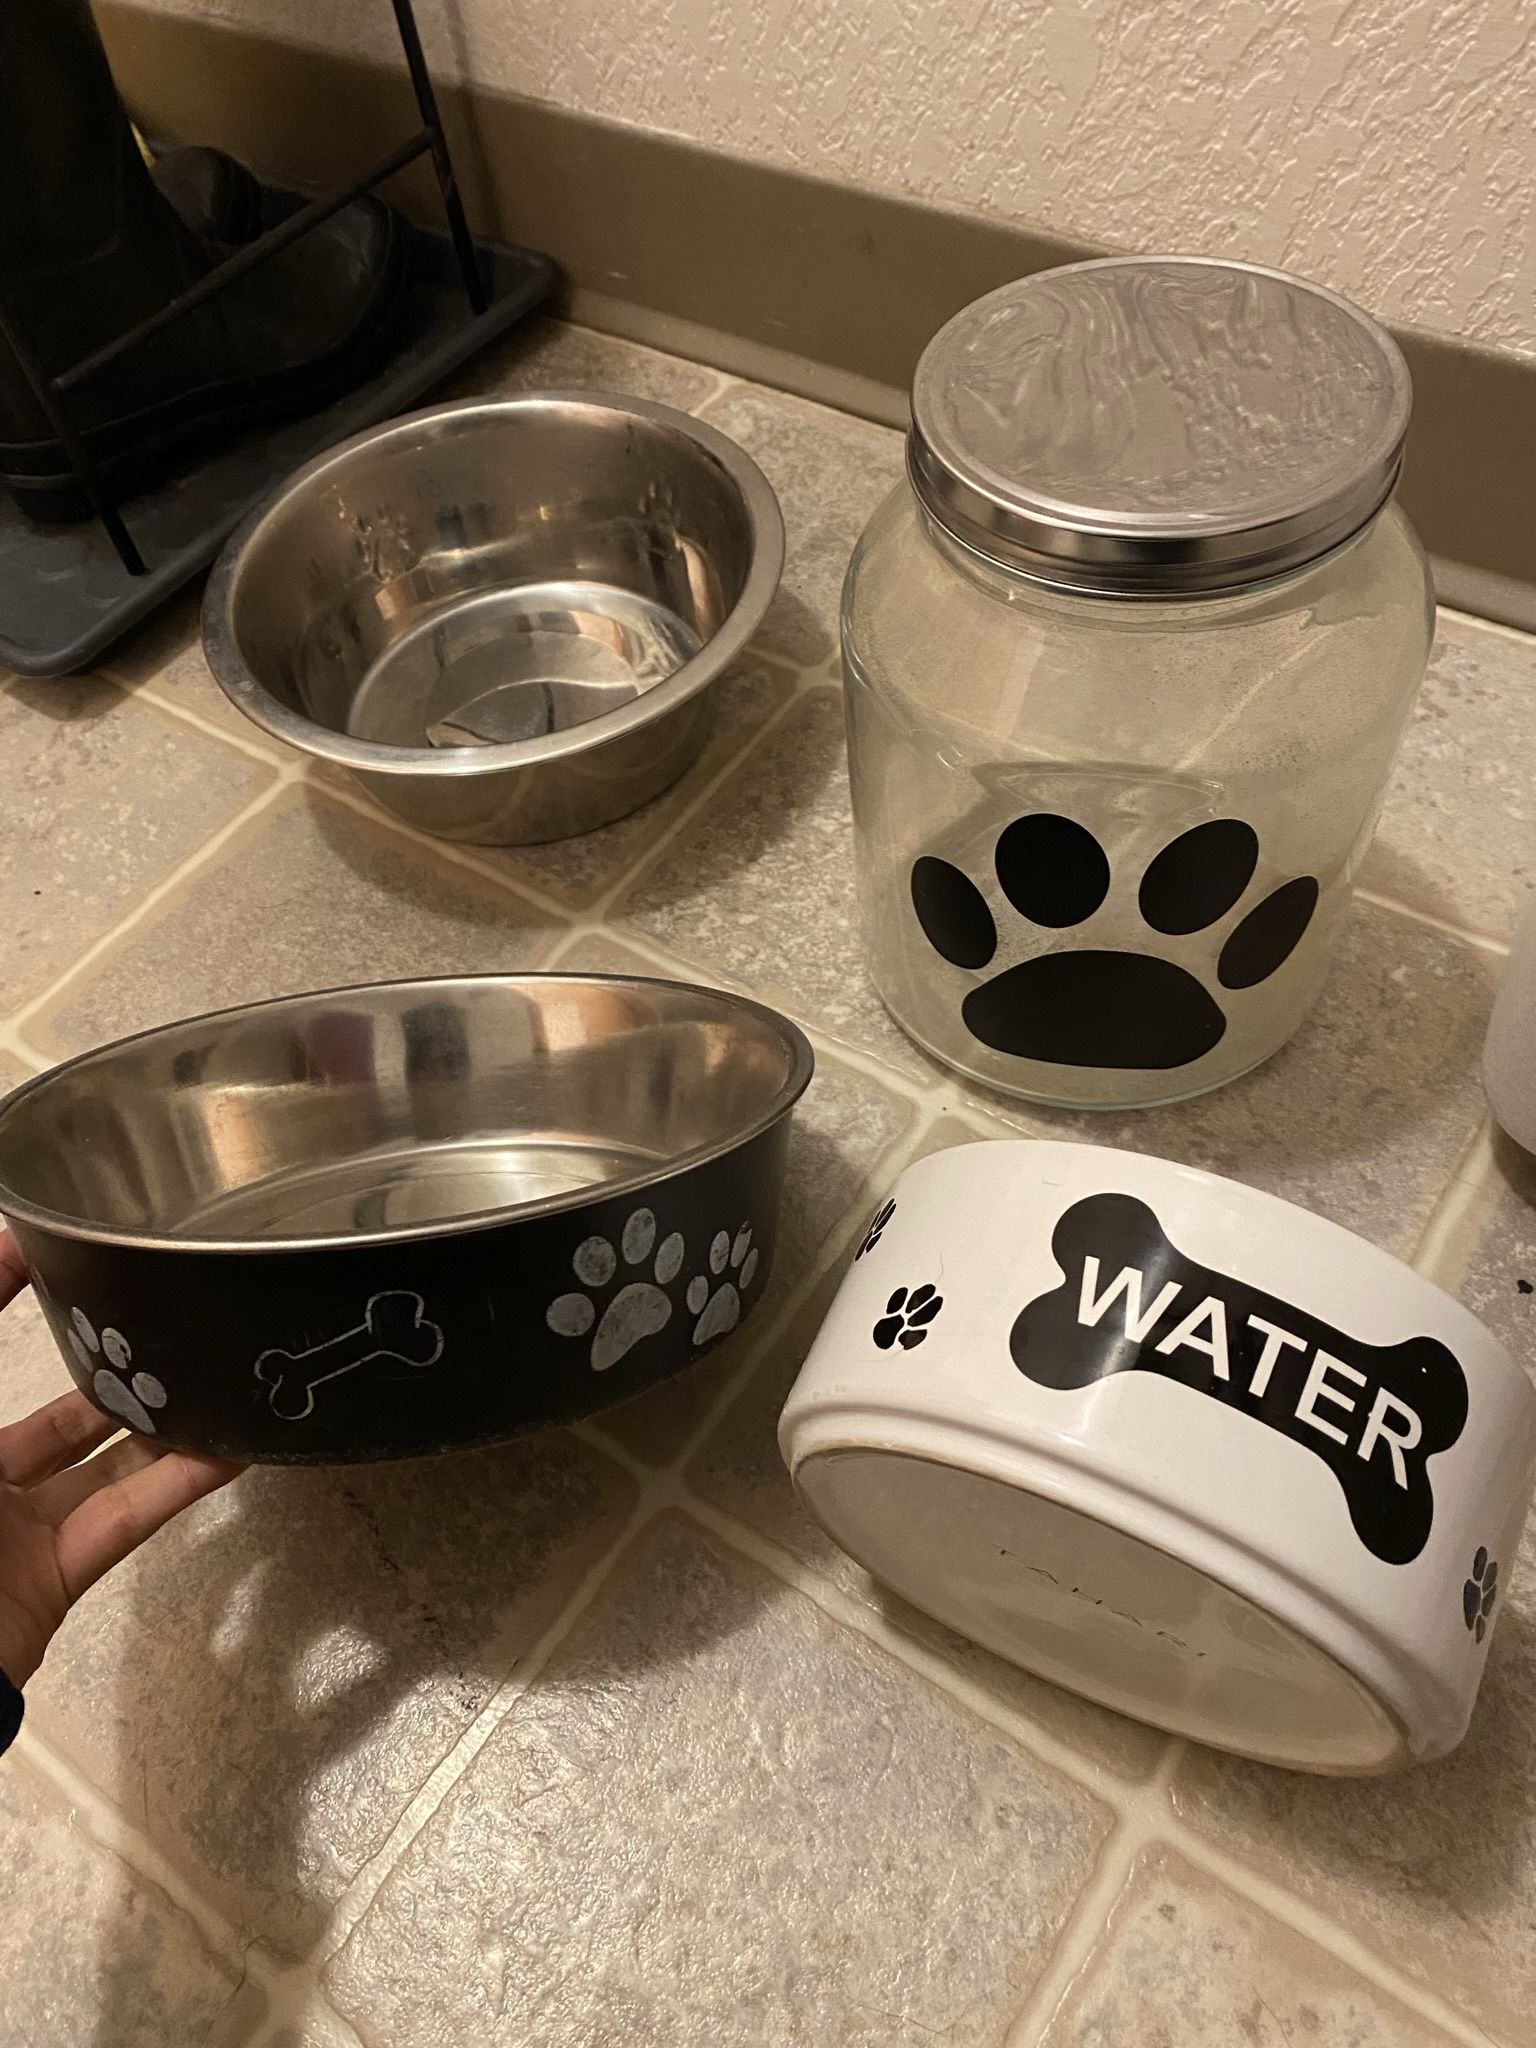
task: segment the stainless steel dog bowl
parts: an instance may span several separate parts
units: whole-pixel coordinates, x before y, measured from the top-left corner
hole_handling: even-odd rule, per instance
[[[812,1051],[794,1024],[748,1000],[668,981],[554,974],[432,980],[292,997],[165,1027],[85,1055],[24,1086],[0,1105],[0,1208],[22,1242],[46,1316],[78,1384],[110,1412],[174,1445],[256,1460],[348,1460],[412,1455],[489,1441],[595,1410],[670,1375],[735,1327],[762,1294],[773,1247],[791,1109],[812,1075]]]
[[[300,470],[234,534],[213,571],[204,600],[203,631],[208,662],[231,700],[268,733],[355,774],[381,804],[424,831],[455,839],[511,845],[564,836],[611,822],[662,791],[698,756],[710,728],[711,686],[756,629],[775,591],[783,562],[783,527],[773,490],[741,448],[707,425],[656,403],[587,394],[543,394],[442,406],[389,422],[343,443]]]

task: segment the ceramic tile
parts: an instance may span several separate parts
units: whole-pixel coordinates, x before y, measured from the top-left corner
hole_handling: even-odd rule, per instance
[[[1536,802],[1528,766],[1536,749],[1536,639],[1521,639],[1442,615],[1429,669],[1403,742],[1378,832],[1362,873],[1363,885],[1473,931],[1506,940],[1536,881]]]
[[[761,1531],[818,1573],[948,1660],[964,1677],[1005,1706],[1125,1776],[1144,1776],[1163,1747],[1163,1737],[1016,1669],[919,1612],[882,1587],[848,1557],[804,1510],[793,1492],[777,1443],[778,1416],[828,1309],[848,1260],[843,1258],[767,1354],[688,1464],[686,1479],[701,1497]],[[975,1139],[974,1131],[948,1119],[935,1127],[917,1157]],[[882,1190],[878,1185],[868,1199],[872,1210],[879,1202]]]
[[[255,1468],[165,1529],[76,1608],[28,1690],[33,1724],[144,1828],[233,1923],[287,1953],[306,1949],[322,1931],[328,1911],[510,1669],[545,1629],[633,1507],[634,1487],[615,1464],[564,1434],[439,1461],[349,1469]]]
[[[1143,1861],[1114,1910],[1109,1931],[1043,2036],[1043,2048],[1280,2048],[1451,2048],[1450,2039],[1321,1949],[1169,1854],[1154,1851]]]
[[[211,1953],[196,1926],[163,1892],[89,1837],[53,1790],[17,1754],[0,1767],[0,1865],[5,1871],[6,1910],[0,1917],[0,1982],[5,1986],[0,2039],[16,2048],[166,2048],[174,2042],[228,2048],[248,2041],[261,2016],[261,1998],[230,1962]]]
[[[1410,1256],[1484,1113],[1478,1065],[1498,964],[1491,956],[1383,909],[1357,903],[1319,1004],[1290,1045],[1253,1072],[1206,1096],[1160,1109],[1073,1115],[1006,1104],[994,1094],[978,1095],[989,1110],[1041,1135],[1059,1135],[1161,1155],[1207,1168],[1277,1193],[1349,1227],[1401,1256]]]
[[[323,2005],[318,1993],[314,1992],[303,2015],[290,2024],[279,2027],[270,2037],[265,2037],[253,2048],[359,2048],[359,2037]]]
[[[1491,1175],[1471,1223],[1470,1240],[1457,1271],[1436,1273],[1442,1284],[1450,1286],[1530,1370],[1536,1369],[1536,1160],[1501,1133],[1496,1136]]]
[[[34,1075],[40,1069],[8,1050],[0,1047],[0,1098]]]
[[[890,1022],[866,974],[858,921],[841,697],[835,688],[811,690],[755,748],[705,809],[637,882],[615,914],[677,952],[841,1039],[925,1080],[941,1074]]]
[[[0,970],[0,1010],[15,1009],[129,913],[140,898],[197,850],[271,780],[271,769],[130,700],[113,685],[93,677],[0,685],[0,750],[5,760],[5,803],[0,818],[0,916],[7,938]]]
[[[649,1531],[402,1858],[325,1980],[332,2000],[366,2037],[409,2048],[457,2042],[627,2048],[803,2042],[884,2048],[999,2043],[1091,1869],[1107,1812],[792,1591],[717,1546],[679,1517]]]
[[[0,1313],[0,1428],[71,1389],[73,1383],[33,1297],[25,1292]]]
[[[276,762],[291,762],[298,758],[292,751],[267,735],[231,703],[214,679],[203,654],[200,621],[201,585],[192,594],[177,598],[110,651],[102,663],[104,670],[133,689],[148,689],[165,704],[207,720],[249,746],[259,748]]]
[[[1519,2048],[1531,2040],[1536,2001],[1536,1542],[1533,1520],[1510,1575],[1469,1736],[1458,1751],[1442,1761],[1380,1780],[1323,1779],[1281,1772],[1192,1748],[1175,1786],[1176,1804],[1191,1824],[1340,1921],[1409,1976],[1423,1980],[1467,2012],[1491,2039]]]
[[[762,1341],[764,1330],[787,1296],[803,1282],[856,1203],[867,1177],[914,1126],[914,1107],[831,1056],[821,1056],[811,1085],[794,1114],[777,1254],[765,1296],[743,1329],[691,1370],[596,1420],[594,1425],[644,1462],[659,1465],[670,1462],[690,1439],[737,1369]],[[586,938],[558,956],[558,966],[576,971],[655,974],[654,965],[608,938]]]
[[[762,629],[762,645],[800,664],[824,660],[837,651],[840,592],[851,553],[868,519],[903,474],[903,443],[901,435],[777,392],[742,384],[702,408],[703,417],[738,441],[761,467],[780,498],[786,529],[786,562],[783,583]]]
[[[536,390],[593,390],[655,400],[689,412],[721,388],[720,374],[708,368],[590,329],[548,318],[521,325],[505,340],[478,358],[439,396],[443,399],[482,394],[491,395]]]
[[[631,1550],[398,1868],[332,1974],[358,2032],[324,2006],[263,2032],[261,2002],[171,1902],[78,1829],[20,1751],[0,1767],[0,1832],[10,1909],[0,1936],[0,2042],[350,2048],[361,2042],[865,2043],[1003,2041],[1091,1865],[1107,1816],[1024,1754],[1031,1725],[1127,1779],[1144,1776],[1161,1739],[1015,1672],[884,1594],[797,1512],[773,1439],[778,1409],[836,1281],[808,1278],[887,1179],[913,1128],[907,1098],[832,1055],[797,1117],[776,1298],[698,1372],[570,1435],[432,1466],[254,1474],[176,1523],[81,1603],[32,1688],[32,1724],[148,1831],[214,1907],[285,1955],[312,1943],[354,1872],[632,1514],[637,1489],[610,1453],[660,1467],[697,1438],[685,1486],[920,1642],[1025,1734],[1023,1748],[680,1518],[655,1527]],[[461,389],[608,388],[698,410],[754,454],[782,497],[790,536],[786,580],[755,651],[721,686],[721,725],[705,761],[673,793],[602,834],[503,856],[506,889],[358,814],[308,777],[167,896],[28,1025],[29,1043],[57,1053],[210,1004],[382,975],[541,964],[562,936],[515,885],[586,911],[639,866],[623,917],[697,978],[738,984],[985,1117],[988,1132],[1056,1132],[1188,1158],[1303,1201],[1403,1253],[1412,1251],[1482,1112],[1475,1069],[1496,962],[1382,910],[1361,909],[1320,1009],[1286,1053],[1211,1098],[1138,1116],[1061,1117],[969,1092],[897,1033],[863,976],[839,701],[825,684],[790,705],[791,671],[831,659],[847,555],[901,465],[900,437],[593,332],[544,321],[477,361]],[[1470,1739],[1455,1759],[1379,1784],[1311,1781],[1190,1751],[1173,1792],[1184,1822],[1460,2005],[1476,2038],[1519,2048],[1536,1996],[1536,1536],[1527,1535]],[[137,700],[94,678],[0,688],[8,773],[10,976],[0,973],[0,1016],[29,1001],[236,813],[275,771],[156,709],[149,696],[286,761],[212,683],[190,594],[116,648],[102,664]],[[1157,1847],[1148,1852],[1042,2046],[1442,2048],[1432,2028],[1259,1909]],[[1504,938],[1534,875],[1522,763],[1536,737],[1536,644],[1446,617],[1363,879],[1369,890],[1475,932]],[[1438,1274],[1529,1363],[1535,1357],[1536,1165],[1504,1143]],[[26,1297],[0,1317],[0,1423],[65,1390],[69,1376]],[[570,964],[657,972],[608,936],[576,941]],[[683,813],[718,772],[728,779],[664,847]],[[0,1091],[23,1070],[0,1051]]]
[[[750,654],[731,668],[716,687],[716,724],[702,756],[671,789],[637,811],[602,829],[545,844],[491,853],[515,880],[519,875],[579,907],[587,905],[626,874],[655,845],[710,781],[741,754],[761,727],[788,701],[794,686],[791,677]]]
[[[157,907],[153,917],[65,989],[49,1012],[28,1023],[29,1041],[62,1054],[165,1020],[284,993],[398,977],[503,970],[535,964],[554,936],[547,919],[515,895],[316,792],[294,789],[227,843],[214,862]]]

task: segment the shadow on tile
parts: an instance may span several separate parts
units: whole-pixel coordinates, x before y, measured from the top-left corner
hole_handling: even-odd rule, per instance
[[[26,2048],[167,2048],[167,2043],[196,2042],[203,2048],[232,2048],[251,2039],[264,2003],[254,1986],[240,1978],[234,1959],[212,1952],[189,1917],[154,1885],[92,1840],[60,1795],[17,1753],[0,1768],[0,1858],[5,1868],[9,1908],[0,1924],[0,1980],[6,1988],[0,2038]]]
[[[792,1488],[777,1442],[778,1417],[840,1282],[845,1261],[817,1287],[807,1305],[778,1337],[745,1381],[687,1467],[688,1484],[701,1498],[764,1534],[817,1574],[938,1656],[978,1690],[1126,1778],[1145,1778],[1162,1747],[1165,1738],[1013,1667],[910,1605],[860,1568],[806,1512]]]
[[[598,2048],[598,2044],[848,2044],[848,2048],[997,2048],[1088,1877],[1112,1816],[940,1691],[678,1513],[650,1523],[387,1878],[374,1906],[324,1973],[327,1993],[368,2040],[411,2048],[469,2039],[488,2048]]]
[[[145,1830],[231,1924],[288,1957],[304,1953],[322,1933],[336,1900],[383,1843],[416,1792],[547,1626],[632,1510],[637,1490],[617,1466],[563,1434],[438,1461],[351,1469],[255,1469],[169,1527],[76,1608],[28,1691],[33,1725]]]
[[[332,800],[321,787],[304,787],[303,795],[317,839],[359,882],[412,908],[471,889],[495,901],[499,886],[454,859],[455,843],[443,840],[441,855],[431,841],[425,845],[405,835],[410,829],[367,799],[366,793],[349,778],[337,778],[338,795],[363,799],[367,813],[361,814],[348,804]],[[507,920],[547,926],[549,918],[517,892],[509,876],[502,899]],[[495,849],[466,846],[459,850],[472,855],[494,854]],[[499,963],[487,960],[484,971],[494,971]]]
[[[123,702],[123,693],[111,682],[101,677],[90,675],[60,679],[6,678],[3,688],[4,698],[29,714],[61,726],[85,727],[101,719],[110,718]]]

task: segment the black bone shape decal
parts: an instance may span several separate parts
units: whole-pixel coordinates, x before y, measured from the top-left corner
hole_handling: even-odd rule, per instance
[[[378,1294],[368,1302],[363,1323],[307,1351],[291,1352],[276,1347],[260,1354],[254,1368],[257,1378],[269,1387],[269,1403],[274,1413],[285,1420],[302,1420],[313,1411],[315,1390],[323,1382],[350,1372],[378,1358],[388,1358],[423,1369],[437,1362],[445,1344],[441,1327],[425,1319],[424,1298],[412,1292],[392,1291]]]
[[[1125,1371],[1151,1372],[1185,1385],[1261,1422],[1323,1460],[1339,1480],[1355,1531],[1369,1551],[1387,1563],[1410,1563],[1425,1547],[1434,1514],[1427,1460],[1457,1442],[1469,1407],[1465,1376],[1453,1352],[1427,1335],[1382,1347],[1358,1340],[1280,1299],[1184,1257],[1168,1240],[1154,1212],[1137,1198],[1108,1192],[1080,1200],[1060,1216],[1051,1243],[1064,1282],[1026,1305],[1011,1329],[1010,1349],[1018,1370],[1042,1386],[1072,1390]]]

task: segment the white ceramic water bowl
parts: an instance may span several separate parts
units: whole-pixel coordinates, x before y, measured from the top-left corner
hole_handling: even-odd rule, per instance
[[[958,1147],[910,1166],[873,1222],[782,1414],[780,1444],[802,1498],[834,1537],[888,1587],[967,1635],[1045,1677],[1155,1724],[1274,1764],[1366,1775],[1449,1752],[1465,1733],[1536,1475],[1536,1394],[1522,1369],[1467,1310],[1391,1256],[1290,1203],[1192,1168],[1097,1146],[1019,1140]]]

